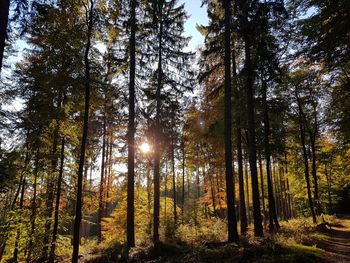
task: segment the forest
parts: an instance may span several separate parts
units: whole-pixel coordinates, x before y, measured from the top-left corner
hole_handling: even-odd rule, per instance
[[[0,263],[109,262],[350,262],[350,0],[22,0],[0,0]],[[189,48],[191,37],[186,29],[188,20],[197,16],[187,10],[190,3],[206,11],[207,23],[197,23],[195,31],[203,37],[203,43],[195,48]]]

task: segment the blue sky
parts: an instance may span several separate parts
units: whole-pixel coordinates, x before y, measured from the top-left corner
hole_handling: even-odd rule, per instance
[[[196,26],[197,24],[201,25],[207,25],[208,21],[207,13],[206,10],[206,6],[202,7],[201,6],[202,0],[180,0],[180,3],[185,3],[185,8],[187,12],[190,17],[186,23],[185,26],[185,32],[187,36],[192,36],[192,38],[189,44],[189,48],[194,51],[197,47],[203,44],[204,39],[200,33],[196,30]]]

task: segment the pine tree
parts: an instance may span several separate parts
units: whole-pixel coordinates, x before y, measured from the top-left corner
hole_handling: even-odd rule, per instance
[[[164,97],[171,97],[171,94],[183,94],[184,91],[191,89],[191,84],[189,81],[193,75],[190,69],[190,65],[192,54],[182,51],[190,39],[183,36],[184,28],[184,24],[187,16],[184,10],[184,5],[177,6],[177,0],[159,0],[147,2],[146,11],[147,20],[145,24],[145,31],[147,35],[147,43],[148,63],[152,68],[152,64],[156,67],[156,71],[150,70],[153,80],[150,84],[156,87],[155,92],[146,91],[146,95],[150,96],[155,101],[154,128],[154,167],[154,194],[153,241],[156,248],[159,244],[159,201],[160,195],[159,191],[160,185],[160,159],[162,155],[162,143],[164,138],[162,129],[164,112],[166,112],[162,110]]]
[[[225,12],[225,122],[225,130],[224,134],[225,138],[225,164],[226,186],[227,211],[228,229],[228,242],[238,241],[237,225],[235,210],[235,201],[234,184],[232,166],[232,142],[231,138],[232,128],[232,114],[231,110],[232,106],[231,84],[231,36],[231,5],[230,0],[225,0],[223,4]]]
[[[94,23],[94,4],[95,4],[93,0],[89,0],[89,2],[86,8],[86,33],[84,57],[85,75],[85,93],[84,118],[80,152],[78,173],[77,188],[77,193],[75,211],[74,229],[73,236],[73,247],[72,262],[77,263],[79,254],[80,228],[81,221],[82,217],[82,209],[83,201],[82,197],[83,187],[83,172],[85,161],[86,145],[88,133],[89,121],[90,95],[90,85],[91,77],[89,56],[91,47],[92,36]]]
[[[131,26],[130,35],[129,45],[130,51],[130,60],[129,83],[129,112],[128,135],[128,191],[127,224],[127,244],[129,248],[135,246],[134,214],[134,183],[135,171],[134,173],[135,165],[135,102],[135,86],[136,64],[136,8],[137,0],[130,0],[130,22]]]

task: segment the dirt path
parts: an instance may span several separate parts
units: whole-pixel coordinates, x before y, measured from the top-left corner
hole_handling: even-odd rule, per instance
[[[345,262],[350,262],[350,218],[345,218],[340,220],[340,224],[331,227],[331,228],[327,233],[327,238],[322,242],[321,246],[326,252],[326,262],[334,262],[338,263]]]

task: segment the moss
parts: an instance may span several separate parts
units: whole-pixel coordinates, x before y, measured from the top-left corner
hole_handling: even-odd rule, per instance
[[[314,247],[306,246],[298,244],[292,244],[294,245],[289,245],[282,247],[281,254],[279,258],[281,260],[278,262],[306,262],[304,263],[310,262],[310,263],[323,261],[323,255],[324,251],[318,248]]]

